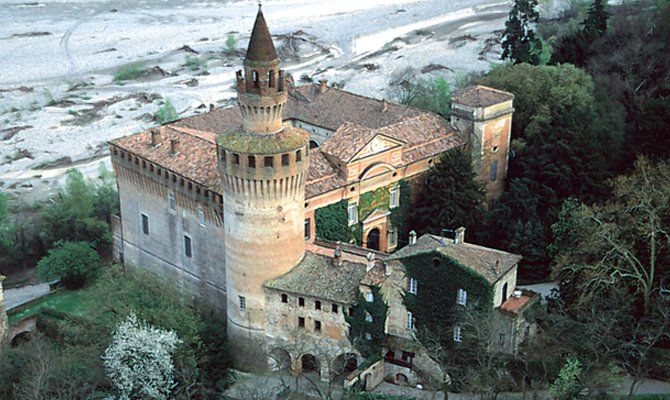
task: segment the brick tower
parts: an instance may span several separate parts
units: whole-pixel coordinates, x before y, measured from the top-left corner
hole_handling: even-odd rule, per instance
[[[244,70],[237,72],[238,101],[243,119],[243,128],[222,133],[217,140],[219,169],[223,180],[228,336],[237,367],[245,369],[264,369],[267,364],[265,341],[265,302],[264,283],[291,270],[304,256],[304,194],[308,163],[308,132],[282,124],[282,115],[287,96],[284,75],[262,12],[259,8],[244,64]]]

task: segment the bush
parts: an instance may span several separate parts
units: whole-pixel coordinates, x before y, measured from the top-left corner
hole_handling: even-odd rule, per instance
[[[236,37],[232,34],[228,34],[226,40],[226,52],[229,56],[235,53],[237,45],[237,41]]]
[[[155,115],[156,121],[161,125],[166,123],[171,122],[179,118],[179,114],[176,111],[173,105],[168,98],[163,105],[159,109]]]
[[[185,64],[191,71],[195,71],[199,70],[207,72],[207,62],[200,57],[188,55],[186,55],[185,58]]]
[[[85,283],[94,277],[100,265],[101,261],[100,257],[88,242],[57,242],[54,248],[48,251],[48,254],[38,262],[38,271],[41,277],[46,280],[60,279],[67,288],[71,289],[83,287]]]
[[[113,80],[118,83],[124,81],[136,79],[140,77],[145,71],[144,65],[140,63],[135,63],[137,64],[132,64],[128,66],[121,68],[115,72]]]

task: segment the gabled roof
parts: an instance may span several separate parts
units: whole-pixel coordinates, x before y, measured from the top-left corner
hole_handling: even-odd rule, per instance
[[[451,239],[444,238],[428,234],[426,234],[417,239],[416,244],[406,246],[394,253],[391,258],[401,261],[405,258],[412,257],[419,254],[423,254],[433,252],[438,252],[462,264],[471,268],[482,275],[489,283],[493,284],[515,267],[522,258],[522,256],[487,247],[477,245],[465,242],[457,244]]]
[[[366,223],[374,221],[387,216],[390,214],[390,211],[377,208],[368,214],[361,222]]]
[[[511,93],[496,89],[481,85],[478,85],[465,88],[456,92],[452,95],[452,103],[462,104],[471,107],[486,107],[514,99],[514,95]]]
[[[248,48],[245,61],[258,62],[270,62],[278,59],[278,57],[266,21],[259,5],[259,10],[255,21]]]

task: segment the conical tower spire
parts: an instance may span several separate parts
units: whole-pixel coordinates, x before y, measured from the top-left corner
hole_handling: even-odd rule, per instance
[[[259,8],[252,32],[245,61],[258,62],[271,62],[278,59],[276,51],[266,22],[262,10],[262,6],[259,1]]]

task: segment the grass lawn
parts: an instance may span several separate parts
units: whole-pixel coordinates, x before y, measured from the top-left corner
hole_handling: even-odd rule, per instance
[[[20,308],[15,312],[8,315],[10,325],[24,318],[35,314],[44,307],[47,307],[78,316],[87,316],[101,308],[100,301],[100,297],[96,295],[97,289],[94,285],[92,285],[79,290],[70,290],[62,289],[40,298],[34,302]]]

